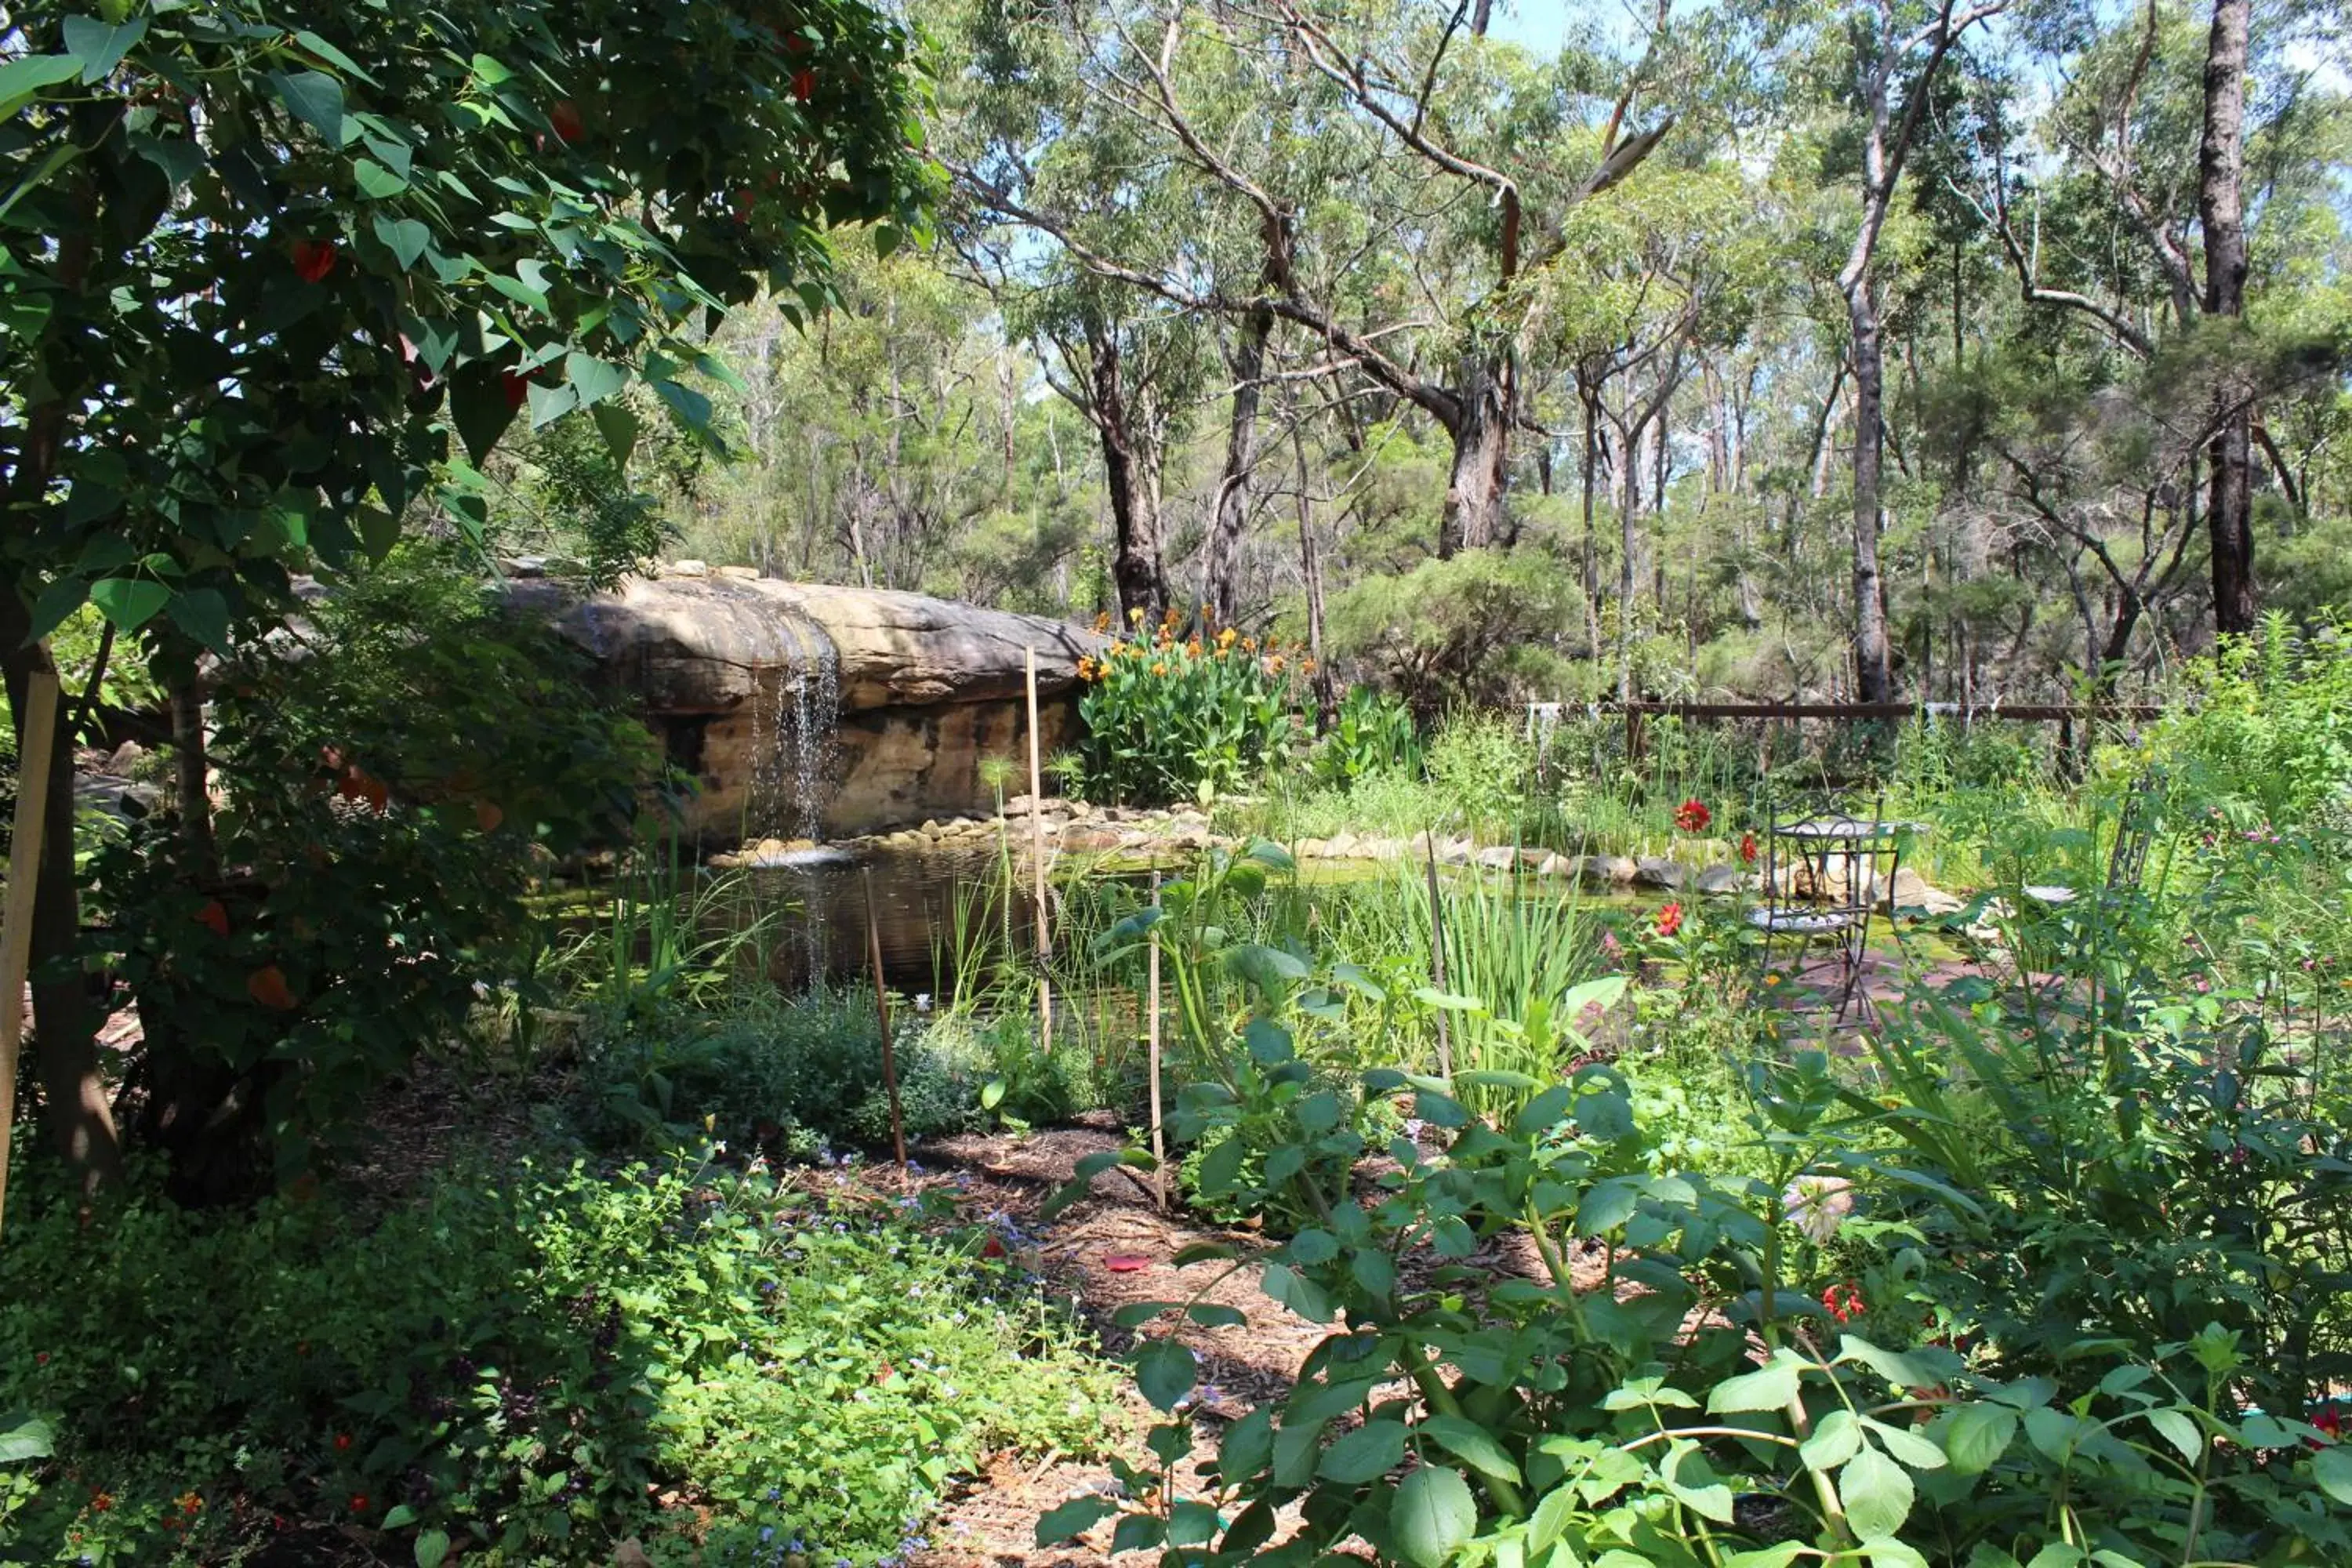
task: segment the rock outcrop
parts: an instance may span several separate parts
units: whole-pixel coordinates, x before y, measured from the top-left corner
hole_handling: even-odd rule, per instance
[[[553,616],[562,634],[590,652],[606,677],[633,696],[675,763],[701,782],[688,825],[708,840],[756,840],[765,836],[842,837],[991,809],[997,792],[982,775],[984,763],[999,758],[1012,769],[1008,794],[1025,788],[1024,650],[1036,651],[1042,751],[1047,757],[1076,740],[1077,660],[1104,640],[1063,622],[981,608],[909,593],[792,583],[683,563],[677,569],[581,601],[547,580],[517,580],[514,599]]]

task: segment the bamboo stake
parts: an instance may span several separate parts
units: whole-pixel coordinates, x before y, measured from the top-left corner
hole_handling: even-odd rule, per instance
[[[1164,1211],[1167,1206],[1166,1182],[1166,1160],[1163,1133],[1161,1071],[1161,955],[1160,933],[1155,921],[1148,938],[1148,1058],[1150,1128],[1154,1163],[1154,1194],[1156,1205]],[[1160,905],[1160,875],[1154,870],[1151,884],[1151,905],[1156,910]]]
[[[0,1212],[4,1214],[23,1025],[23,1014],[51,761],[56,738],[58,684],[55,668],[46,661],[29,676],[26,723],[19,736],[18,789],[4,915],[0,913]]]
[[[880,1029],[882,1067],[888,1102],[893,1148],[902,1178],[907,1174],[907,1158],[899,1089],[895,1068],[895,1057],[887,990],[884,979],[881,944],[870,868],[861,868],[865,896],[869,957]]]
[[[1425,868],[1432,924],[1432,956],[1433,986],[1442,993],[1447,990],[1444,926],[1433,829],[1424,835],[1426,855]],[[1451,1080],[1453,1070],[1447,1010],[1442,1006],[1436,1010],[1439,1077]]]
[[[1040,963],[1038,994],[1042,1047],[1050,1053],[1052,1047],[1052,985],[1046,968],[1050,956],[1045,837],[1042,810],[1042,775],[1040,726],[1035,650],[1034,645],[1024,647],[1024,658],[1028,729],[1028,752],[1036,952]]]

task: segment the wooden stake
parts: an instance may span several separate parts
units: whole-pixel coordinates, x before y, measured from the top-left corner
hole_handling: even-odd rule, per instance
[[[1052,986],[1046,965],[1050,959],[1045,853],[1042,809],[1042,773],[1040,726],[1035,650],[1034,645],[1024,647],[1035,937],[1039,964],[1039,1006],[1042,1048],[1052,1051]]]
[[[1154,1194],[1156,1205],[1164,1211],[1167,1205],[1166,1181],[1166,1157],[1163,1135],[1161,1071],[1161,953],[1159,931],[1155,921],[1148,935],[1148,1062],[1150,1128],[1154,1163]],[[1156,910],[1160,905],[1160,875],[1154,870],[1151,884],[1151,905]]]
[[[18,789],[5,908],[0,917],[0,1211],[4,1213],[23,1026],[24,1005],[52,755],[56,740],[58,681],[54,667],[44,658],[43,666],[29,675],[26,724],[19,735]]]
[[[1442,993],[1447,990],[1444,919],[1433,830],[1424,835],[1426,856],[1425,868],[1432,926],[1432,956],[1433,986]],[[1436,1010],[1439,1076],[1450,1080],[1453,1071],[1447,1010],[1442,1007]]]
[[[894,1154],[903,1177],[908,1167],[899,1089],[895,1068],[895,1056],[887,992],[884,979],[882,952],[870,868],[862,868],[872,982],[876,994],[881,1042],[881,1059],[888,1103]]]

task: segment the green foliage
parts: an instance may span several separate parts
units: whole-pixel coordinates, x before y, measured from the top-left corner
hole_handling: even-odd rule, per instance
[[[1087,686],[1078,706],[1087,731],[1082,746],[1087,795],[1107,801],[1148,805],[1213,797],[1240,789],[1289,755],[1294,729],[1286,655],[1271,645],[1263,652],[1231,628],[1206,631],[1179,641],[1173,612],[1155,630],[1138,626],[1132,636],[1115,641],[1098,660],[1090,656],[1080,667]]]
[[[37,635],[87,599],[183,672],[196,646],[226,650],[236,629],[268,626],[289,608],[287,574],[380,557],[436,497],[458,529],[478,534],[485,515],[476,467],[519,414],[537,428],[584,410],[617,452],[630,446],[636,422],[616,400],[636,384],[689,428],[709,426],[705,326],[761,281],[797,291],[796,314],[826,302],[827,223],[917,224],[920,178],[908,149],[904,36],[858,0],[824,0],[783,16],[752,2],[688,6],[461,3],[420,12],[378,0],[326,5],[241,0],[206,8],[112,6],[113,22],[49,13],[32,21],[12,79],[5,242],[11,305],[5,372],[38,437],[25,446],[6,535],[11,580],[37,596]]]
[[[1430,779],[1453,807],[1461,827],[1489,841],[1507,841],[1514,837],[1533,784],[1534,754],[1522,731],[1507,718],[1465,709],[1448,715],[1427,747],[1426,765]]]
[[[578,679],[578,657],[545,630],[500,619],[467,578],[431,557],[394,560],[319,608],[303,647],[265,645],[221,668],[212,758],[234,790],[207,845],[174,816],[152,816],[99,849],[95,864],[108,920],[90,938],[91,955],[128,985],[147,1026],[135,1072],[144,1079],[148,1122],[205,1194],[222,1197],[253,1179],[247,1161],[271,1152],[281,1179],[307,1169],[314,1142],[347,1136],[364,1098],[425,1050],[457,1037],[481,989],[531,973],[541,938],[526,900],[547,860],[627,833],[656,763],[643,730],[604,707]]]
[[[2115,1364],[2065,1363],[2036,1374],[1929,1342],[1950,1328],[1880,1300],[1903,1294],[1903,1252],[1857,1282],[1822,1277],[1859,1182],[1896,1173],[1867,1157],[1837,1161],[1855,1180],[1819,1173],[1839,1092],[1818,1055],[1759,1078],[1751,1126],[1771,1152],[1772,1181],[1656,1170],[1624,1076],[1596,1066],[1543,1091],[1506,1124],[1481,1121],[1438,1082],[1385,1070],[1364,1075],[1364,1094],[1411,1093],[1418,1117],[1454,1134],[1442,1152],[1400,1137],[1388,1149],[1398,1167],[1370,1207],[1332,1203],[1262,1263],[1264,1289],[1301,1319],[1345,1323],[1313,1352],[1290,1394],[1228,1427],[1202,1496],[1144,1493],[1125,1509],[1129,1541],[1192,1540],[1214,1562],[1284,1561],[1360,1536],[1388,1563],[1608,1561],[1697,1562],[1702,1541],[1733,1563],[1793,1562],[1804,1544],[1874,1562],[2021,1562],[2040,1548],[2090,1536],[2131,1562],[2188,1547],[2216,1562],[2347,1549],[2342,1464],[2320,1427],[2234,1403],[2251,1359],[2239,1336],[2217,1323],[2177,1341],[2120,1348]],[[1173,1418],[1153,1445],[1179,1453],[1192,1435],[1182,1373],[1145,1393]],[[1244,1079],[1223,1119],[1246,1121],[1282,1101],[1286,1079]],[[1498,1274],[1472,1258],[1507,1238],[1540,1259],[1534,1275]],[[1312,1152],[1331,1137],[1263,1151],[1310,1197]],[[1265,1552],[1272,1510],[1297,1501],[1303,1523],[1286,1549]],[[1569,1264],[1587,1240],[1605,1244],[1598,1278]],[[1391,1480],[1407,1456],[1432,1481],[1416,1492]],[[1113,1510],[1045,1521],[1041,1541]],[[1407,1269],[1407,1252],[1433,1249],[1434,1271]],[[1971,1213],[1988,1208],[1954,1190],[1948,1202]]]
[[[1498,700],[1522,685],[1546,686],[1558,672],[1556,640],[1580,613],[1574,564],[1531,545],[1516,550],[1465,550],[1446,560],[1428,560],[1395,575],[1372,575],[1332,595],[1328,611],[1333,650],[1379,671],[1417,712],[1430,714],[1454,705]]]
[[[2330,619],[2307,635],[2274,614],[2255,637],[2237,641],[2192,673],[2195,704],[2169,715],[2144,742],[2147,753],[2163,755],[2185,790],[2198,794],[2242,826],[2265,821],[2279,826],[2299,826],[2352,794],[2352,621]]]
[[[786,999],[747,987],[709,1010],[664,1008],[606,1016],[593,1023],[583,1047],[582,1081],[586,1123],[612,1139],[650,1139],[657,1145],[708,1130],[731,1147],[807,1160],[838,1148],[887,1148],[891,1133],[873,993],[853,989]],[[929,1021],[902,1013],[894,1017],[894,1043],[906,1134],[910,1141],[968,1130],[979,1124],[981,1090],[997,1068],[952,1035],[936,1039]]]
[[[353,1212],[340,1194],[266,1201],[250,1213],[190,1213],[156,1200],[142,1182],[94,1228],[61,1183],[11,1184],[10,1241],[0,1266],[0,1405],[38,1411],[55,1430],[55,1449],[0,1480],[0,1548],[25,1561],[215,1562],[295,1543],[305,1557],[362,1548],[423,1562],[427,1539],[445,1539],[486,1563],[607,1563],[615,1538],[640,1534],[657,1552],[774,1541],[829,1562],[897,1561],[943,1488],[1002,1447],[1082,1452],[1101,1437],[1108,1390],[1080,1358],[1074,1331],[1024,1296],[1010,1268],[981,1258],[982,1235],[927,1227],[891,1205],[825,1201],[686,1158],[610,1169],[544,1149],[502,1167],[462,1159],[388,1211]]]
[[[1351,688],[1339,703],[1331,726],[1312,754],[1312,776],[1320,784],[1343,788],[1381,773],[1413,774],[1421,768],[1421,742],[1410,709],[1394,698],[1361,686]]]

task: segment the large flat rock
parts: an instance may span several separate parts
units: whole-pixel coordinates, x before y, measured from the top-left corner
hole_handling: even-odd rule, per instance
[[[1013,764],[1019,789],[1026,780],[1025,656],[1034,649],[1040,702],[1040,748],[1047,756],[1076,741],[1077,661],[1107,639],[1060,621],[982,608],[911,593],[797,583],[697,568],[638,580],[583,601],[545,579],[515,582],[514,602],[551,616],[566,637],[591,652],[607,678],[634,697],[675,762],[701,782],[689,823],[708,839],[756,838],[769,833],[849,836],[992,808],[996,795],[981,774],[992,758]],[[812,739],[803,729],[813,713],[825,732]]]

